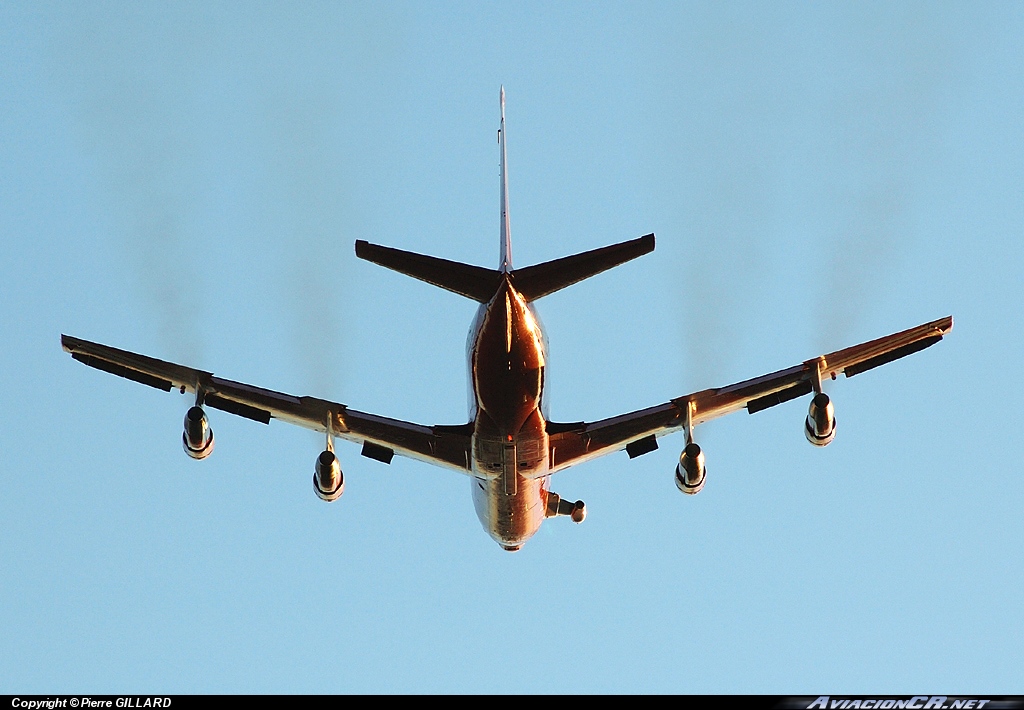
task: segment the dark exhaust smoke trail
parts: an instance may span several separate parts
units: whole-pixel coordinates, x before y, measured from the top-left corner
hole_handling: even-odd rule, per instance
[[[695,200],[688,206],[692,213],[687,226],[683,283],[685,298],[683,317],[687,334],[684,345],[688,359],[687,373],[694,387],[722,381],[733,358],[731,350],[743,342],[740,314],[754,309],[757,289],[764,279],[759,267],[763,258],[761,243],[757,237],[761,215],[768,209],[765,185],[757,160],[747,160],[752,156],[741,149],[732,154],[744,160],[716,161],[713,156],[722,154],[712,145],[696,153],[694,159],[699,168],[702,182],[701,189],[690,196]]]
[[[775,7],[752,13],[697,9],[687,23],[654,42],[649,61],[651,114],[659,124],[649,160],[663,167],[652,189],[682,245],[678,273],[688,382],[696,387],[723,380],[737,347],[757,347],[750,333],[772,336],[762,322],[780,315],[766,298],[771,280],[808,290],[797,315],[810,320],[822,352],[846,345],[859,335],[857,323],[884,295],[901,269],[916,191],[927,164],[930,135],[944,89],[958,77],[948,21],[912,7],[882,5],[869,9],[836,7],[804,15]]]
[[[832,114],[835,170],[832,188],[834,230],[823,247],[828,255],[822,269],[827,290],[818,300],[817,329],[820,350],[825,351],[851,344],[855,338],[871,335],[859,332],[856,325],[873,308],[877,308],[904,265],[901,257],[912,238],[910,219],[916,188],[925,174],[933,119],[940,113],[940,91],[956,80],[954,51],[945,24],[930,14],[893,5],[891,18],[863,17],[854,19],[856,45],[851,66],[867,68],[857,73],[851,69]]]
[[[202,365],[203,272],[218,265],[209,263],[211,228],[225,213],[225,206],[209,202],[210,195],[229,195],[244,202],[244,241],[280,255],[271,272],[271,289],[279,289],[306,388],[321,394],[333,391],[342,348],[341,325],[345,287],[339,265],[351,259],[353,198],[344,178],[361,143],[346,123],[359,113],[350,109],[380,85],[380,73],[394,68],[393,47],[379,37],[384,27],[396,29],[387,12],[364,11],[330,4],[295,8],[257,7],[241,15],[200,5],[160,8],[125,5],[75,7],[54,16],[53,74],[80,121],[84,137],[102,166],[125,223],[125,254],[141,291],[152,307],[166,357]],[[222,266],[232,274],[249,273],[244,257],[235,251]],[[223,155],[231,164],[214,164]]]
[[[343,363],[349,290],[346,271],[354,263],[353,241],[366,234],[359,195],[374,194],[366,184],[381,180],[376,164],[387,151],[373,122],[394,120],[381,92],[405,57],[398,51],[395,38],[401,35],[402,21],[385,8],[329,4],[320,6],[265,10],[262,21],[273,27],[286,23],[293,34],[302,38],[301,49],[289,46],[281,51],[287,61],[259,67],[262,152],[266,155],[267,170],[260,186],[268,204],[262,213],[267,242],[276,242],[282,250],[278,286],[287,315],[291,349],[298,359],[303,387],[316,396],[345,398],[343,377],[348,370]]]
[[[277,217],[284,222],[278,225],[289,253],[284,263],[283,282],[284,298],[290,317],[291,343],[302,367],[303,382],[320,396],[340,395],[338,376],[346,370],[342,365],[344,307],[347,289],[342,265],[351,260],[352,233],[350,199],[342,167],[348,163],[339,153],[333,133],[340,129],[340,110],[330,99],[337,91],[313,92],[291,93],[271,117],[272,167],[274,198],[289,206]]]
[[[125,254],[137,285],[153,309],[165,355],[192,363],[201,361],[201,300],[192,296],[201,286],[195,229],[197,155],[200,148],[191,134],[188,115],[181,108],[189,103],[190,85],[199,78],[204,48],[184,24],[169,18],[157,28],[145,26],[158,20],[85,6],[68,6],[55,14],[52,42],[52,73],[77,118],[88,148],[99,162],[124,223]]]

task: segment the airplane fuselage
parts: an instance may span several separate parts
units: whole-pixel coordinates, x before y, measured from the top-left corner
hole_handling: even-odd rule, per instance
[[[481,305],[469,336],[469,364],[472,393],[470,415],[474,425],[472,443],[473,498],[477,514],[488,533],[506,550],[516,550],[538,530],[546,515],[548,500],[549,451],[544,402],[544,381],[546,362],[546,345],[544,333],[532,307],[515,288],[511,275],[506,272],[492,301]]]

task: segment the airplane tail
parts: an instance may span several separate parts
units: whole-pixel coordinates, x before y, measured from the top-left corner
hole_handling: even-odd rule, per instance
[[[488,303],[498,290],[504,272],[372,244],[359,239],[354,245],[358,257],[450,291],[482,303]],[[655,246],[655,234],[649,234],[639,238],[508,272],[513,285],[527,301],[533,301],[652,251]]]
[[[494,297],[504,277],[508,276],[514,286],[527,301],[533,301],[653,250],[655,245],[655,235],[651,234],[632,240],[520,269],[512,269],[511,239],[508,206],[507,160],[505,136],[505,95],[503,85],[500,90],[501,119],[498,135],[500,154],[500,261],[498,270],[489,269],[372,244],[362,240],[355,241],[355,250],[358,257],[429,283],[482,303],[487,303]]]

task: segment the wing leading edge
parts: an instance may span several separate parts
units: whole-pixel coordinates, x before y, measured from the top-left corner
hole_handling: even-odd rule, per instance
[[[391,452],[469,473],[471,425],[429,427],[357,411],[344,405],[312,397],[298,397],[218,377],[208,372],[68,336],[61,335],[62,348],[75,359],[97,369],[166,391],[174,389],[196,393],[205,405],[266,424],[273,418],[326,434],[329,420],[333,435],[364,445],[364,453],[372,458],[389,461]]]
[[[835,378],[840,374],[850,377],[911,354],[935,344],[953,328],[953,318],[949,316],[913,328],[824,355],[786,369],[724,387],[704,390],[671,400],[661,405],[590,423],[567,424],[549,423],[551,472],[624,448],[643,439],[664,435],[684,428],[686,408],[692,408],[692,424],[696,425],[745,408],[752,414],[811,392],[816,379]]]

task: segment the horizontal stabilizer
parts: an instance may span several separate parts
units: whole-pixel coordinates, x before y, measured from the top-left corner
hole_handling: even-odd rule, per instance
[[[357,257],[413,277],[482,303],[488,303],[497,291],[501,276],[498,271],[387,247],[371,244],[363,240],[356,240],[355,249]]]
[[[636,239],[562,258],[513,271],[513,282],[516,288],[527,301],[533,301],[654,250],[655,246],[655,236],[653,233]]]

